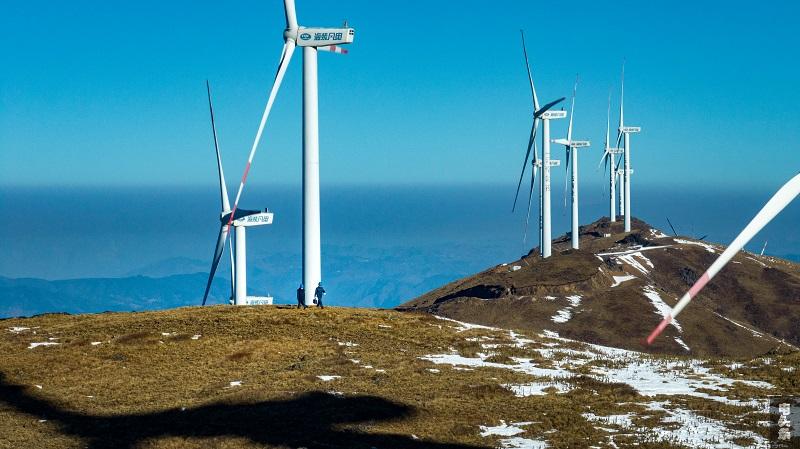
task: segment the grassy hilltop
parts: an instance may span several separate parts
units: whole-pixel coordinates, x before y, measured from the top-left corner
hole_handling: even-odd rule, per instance
[[[701,447],[716,438],[738,447],[748,447],[769,437],[768,416],[749,400],[773,394],[800,394],[800,381],[794,367],[800,365],[797,352],[754,360],[708,359],[648,355],[568,341],[549,331],[542,334],[470,326],[424,314],[379,310],[336,308],[298,310],[285,307],[229,307],[221,306],[153,312],[88,315],[50,315],[0,321],[0,448],[52,448],[340,448],[621,447],[636,443],[645,448]],[[705,434],[692,433],[698,422],[708,427]]]
[[[565,337],[586,342],[635,350],[644,350],[641,341],[660,321],[666,313],[726,248],[722,245],[684,236],[669,236],[642,221],[633,219],[631,233],[623,232],[623,222],[610,223],[604,218],[580,228],[580,250],[571,250],[569,237],[562,236],[554,241],[552,258],[543,259],[535,255],[536,249],[521,259],[493,267],[435,289],[400,306],[401,310],[423,311],[467,322],[537,332],[550,329]],[[800,264],[777,258],[740,251],[647,351],[677,355],[755,357],[783,348],[796,349],[800,344]]]

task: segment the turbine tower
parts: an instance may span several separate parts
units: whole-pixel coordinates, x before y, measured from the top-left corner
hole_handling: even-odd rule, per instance
[[[303,280],[305,287],[305,304],[310,305],[313,301],[315,287],[321,282],[321,246],[320,223],[318,101],[317,50],[338,53],[347,53],[340,45],[352,43],[356,32],[346,24],[340,28],[302,27],[298,25],[294,0],[284,0],[284,9],[286,21],[286,28],[283,33],[284,43],[280,60],[272,88],[255,137],[233,206],[235,212],[266,122],[296,46],[303,47]],[[228,225],[232,224],[234,215],[231,215]]]
[[[625,210],[625,181],[624,170],[620,167],[623,163],[624,158],[624,154],[620,156],[617,162],[614,170],[618,179],[619,192],[618,199],[619,203],[618,207],[620,216],[624,222]],[[620,153],[624,153],[624,150]]]
[[[236,305],[249,305],[272,304],[272,297],[247,296],[246,239],[246,227],[272,224],[273,214],[267,211],[237,209],[234,213],[231,209],[227,191],[216,129],[210,86],[207,80],[207,92],[216,157],[221,200],[220,229],[202,304],[205,305],[216,270],[223,254],[230,227],[233,226],[235,235],[235,248],[229,244],[229,248],[231,259],[231,302]]]
[[[578,179],[578,148],[590,147],[590,141],[572,140],[572,134],[575,102],[578,80],[577,74],[573,91],[568,130],[566,139],[559,139],[553,140],[553,143],[564,145],[566,152],[566,168],[568,172],[571,164],[571,204],[572,208],[571,213],[571,244],[573,249],[579,249],[579,242]],[[566,191],[565,193],[565,203],[566,201]]]
[[[616,148],[612,148],[610,145],[610,119],[611,97],[611,92],[609,91],[607,114],[607,128],[605,138],[605,144],[604,153],[600,163],[604,165],[604,171],[609,168],[609,192],[610,196],[609,211],[609,218],[610,222],[616,222],[616,180],[617,176],[616,161],[616,155],[622,153],[622,149]]]
[[[539,222],[540,240],[540,255],[545,258],[551,255],[550,204],[550,167],[559,165],[560,161],[550,159],[550,137],[549,120],[566,117],[566,111],[550,111],[551,108],[565,99],[564,97],[540,107],[533,81],[524,38],[524,34],[521,30],[522,44],[533,102],[533,121],[526,153],[515,196],[512,213],[515,209],[521,184],[530,155],[533,147],[533,158],[531,164],[531,180],[529,192],[528,209],[523,242],[526,241],[532,198],[537,172],[540,166],[543,170],[540,186],[540,218]],[[535,142],[539,119],[543,122],[542,144],[543,148],[543,159],[539,161]]]
[[[630,159],[630,134],[639,133],[642,129],[637,126],[624,126],[624,63],[623,61],[622,71],[621,90],[621,96],[619,122],[617,147],[619,143],[620,138],[624,138],[623,171],[624,186],[621,185],[621,196],[623,195],[622,190],[624,188],[624,210],[619,211],[624,214],[624,232],[631,232],[631,207],[630,194],[631,190],[630,177],[632,173]]]

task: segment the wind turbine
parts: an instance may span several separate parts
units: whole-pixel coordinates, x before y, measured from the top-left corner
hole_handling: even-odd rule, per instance
[[[283,33],[284,44],[274,82],[253,143],[234,203],[233,210],[235,214],[257,148],[270,112],[296,46],[303,47],[303,280],[305,287],[305,304],[310,305],[313,301],[314,289],[321,281],[320,195],[319,188],[318,77],[317,50],[339,53],[347,53],[339,45],[352,43],[354,38],[354,29],[348,27],[346,21],[342,28],[302,27],[298,25],[294,0],[284,0],[284,9],[286,21],[286,28]],[[234,214],[231,214],[227,227],[233,224]]]
[[[604,170],[610,166],[609,173],[610,198],[609,209],[609,216],[610,222],[616,222],[617,213],[616,212],[616,179],[618,175],[616,165],[616,155],[620,154],[624,151],[622,149],[610,146],[610,120],[611,98],[611,92],[609,90],[607,116],[607,128],[605,138],[605,150],[600,164],[604,164]]]
[[[704,287],[755,235],[800,194],[800,172],[777,191],[773,196],[743,230],[717,259],[712,264],[708,269],[662,320],[646,339],[647,344],[651,344],[658,336],[677,316],[686,306]]]
[[[512,211],[512,213],[515,209],[521,184],[532,148],[534,149],[532,163],[530,188],[524,240],[526,239],[533,191],[538,167],[542,167],[543,173],[540,186],[540,221],[539,225],[540,231],[540,253],[543,258],[551,256],[551,239],[550,182],[550,167],[559,165],[560,161],[550,159],[550,133],[549,120],[566,117],[566,111],[550,111],[551,108],[565,99],[563,97],[540,107],[533,81],[524,38],[524,34],[521,29],[522,44],[534,106],[533,122],[530,134],[528,146],[519,180]],[[543,124],[542,142],[543,150],[543,159],[539,161],[535,146],[535,142],[539,119]]]
[[[205,305],[213,279],[224,250],[230,227],[234,226],[235,238],[235,249],[229,244],[229,249],[231,257],[231,301],[236,305],[272,304],[272,297],[263,297],[247,296],[246,259],[246,228],[252,226],[270,225],[273,220],[273,214],[267,211],[249,210],[240,209],[232,211],[230,205],[218,141],[209,81],[206,81],[210,115],[215,148],[221,199],[220,228],[211,267],[204,294],[202,304]]]
[[[620,186],[621,191],[619,195],[623,196],[623,188],[624,190],[624,210],[619,211],[624,215],[624,232],[631,232],[631,210],[630,193],[631,189],[630,182],[630,176],[632,172],[630,165],[630,134],[639,133],[642,129],[637,126],[624,126],[624,63],[623,61],[622,71],[620,112],[617,145],[618,147],[620,138],[624,138],[624,152],[623,156],[624,164],[622,176],[624,184]]]
[[[577,149],[591,146],[589,141],[576,140],[572,140],[572,135],[574,112],[575,100],[578,82],[577,74],[573,91],[568,130],[566,139],[559,139],[553,140],[553,143],[564,145],[566,152],[566,168],[569,172],[571,162],[571,204],[572,208],[571,215],[571,244],[573,249],[579,249],[579,227],[578,194],[578,154]]]

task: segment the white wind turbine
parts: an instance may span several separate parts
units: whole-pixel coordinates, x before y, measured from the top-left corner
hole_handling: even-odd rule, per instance
[[[659,324],[646,339],[647,344],[652,344],[655,339],[677,316],[686,306],[723,267],[764,227],[779,213],[798,196],[800,196],[800,172],[781,187],[726,249],[712,264],[708,269],[692,286],[689,290],[671,310],[665,316]]]
[[[318,80],[317,50],[339,53],[347,53],[339,45],[352,43],[354,38],[354,30],[345,24],[342,28],[308,28],[298,26],[294,0],[284,0],[284,9],[286,21],[286,28],[283,33],[284,43],[280,60],[272,88],[255,137],[233,206],[235,212],[266,122],[296,46],[303,47],[303,280],[305,287],[305,301],[307,305],[312,303],[315,288],[321,281],[320,195],[319,188]],[[232,213],[228,225],[232,225],[234,216]]]
[[[550,138],[549,119],[566,118],[566,111],[550,111],[551,108],[565,99],[564,97],[540,107],[533,81],[524,38],[524,33],[521,31],[523,49],[534,106],[533,121],[526,153],[515,196],[512,213],[515,209],[519,192],[526,167],[533,147],[533,154],[527,216],[523,241],[526,241],[533,192],[537,171],[540,166],[544,170],[540,186],[540,219],[539,223],[540,237],[540,255],[545,258],[551,256],[550,179],[550,167],[558,165],[560,161],[550,159]],[[539,119],[543,122],[543,134],[542,138],[543,158],[539,160],[535,145]]]
[[[616,159],[616,155],[620,154],[624,151],[619,148],[612,148],[610,145],[610,120],[611,98],[611,92],[609,91],[607,115],[607,128],[605,138],[605,150],[600,164],[604,164],[604,170],[609,167],[609,192],[610,196],[609,211],[609,216],[610,222],[616,222],[617,213],[616,212],[616,180],[618,175]]]
[[[622,205],[619,213],[624,214],[624,232],[631,232],[631,206],[630,195],[631,191],[630,178],[632,171],[630,161],[630,134],[639,133],[642,129],[637,126],[624,126],[624,63],[623,61],[622,71],[620,111],[617,146],[619,146],[619,141],[624,138],[623,169],[620,188],[620,196],[624,203],[624,211]]]
[[[221,199],[220,228],[211,267],[204,294],[202,304],[205,305],[216,270],[223,254],[230,227],[234,226],[235,238],[235,250],[233,245],[229,245],[231,268],[231,301],[236,305],[272,304],[272,298],[268,297],[247,296],[246,237],[246,227],[268,225],[273,222],[273,213],[265,211],[239,209],[232,212],[230,205],[218,141],[210,89],[210,84],[206,81],[210,115],[215,148]]]
[[[571,245],[573,249],[579,249],[579,209],[578,174],[578,148],[590,147],[590,141],[578,140],[572,140],[572,135],[575,101],[578,81],[578,77],[576,76],[573,92],[567,136],[566,139],[559,139],[553,140],[553,143],[564,145],[566,152],[566,168],[568,172],[571,166],[571,224]],[[566,201],[566,191],[565,193],[565,203]]]

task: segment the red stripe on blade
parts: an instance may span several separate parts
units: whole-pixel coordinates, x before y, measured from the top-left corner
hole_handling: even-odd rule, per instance
[[[249,161],[247,164],[242,178],[241,183],[244,184],[248,175],[250,168],[251,164]]]
[[[700,291],[709,282],[710,278],[707,271],[698,280],[690,289],[688,293],[690,298],[694,298]]]
[[[649,346],[671,322],[672,320],[672,316],[667,314],[659,324],[647,338],[646,341]]]

